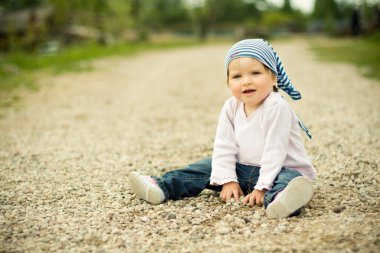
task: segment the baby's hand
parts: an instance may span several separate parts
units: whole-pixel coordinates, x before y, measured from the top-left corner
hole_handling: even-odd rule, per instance
[[[250,206],[253,207],[254,205],[255,204],[259,206],[262,206],[264,197],[266,190],[259,190],[255,189],[254,191],[246,196],[245,197],[243,200],[243,205],[246,205],[248,202]]]
[[[223,187],[221,192],[220,195],[221,200],[229,202],[232,196],[233,197],[234,197],[236,201],[238,201],[240,197],[244,195],[240,187],[239,183],[235,182],[231,182],[223,184]]]

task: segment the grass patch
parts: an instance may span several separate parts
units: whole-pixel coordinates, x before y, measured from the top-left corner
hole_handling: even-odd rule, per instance
[[[87,61],[109,56],[129,56],[134,54],[148,51],[170,49],[180,47],[192,46],[200,44],[195,40],[180,40],[172,41],[135,43],[131,42],[127,43],[121,43],[108,46],[104,46],[94,43],[89,43],[71,46],[60,50],[55,55],[45,55],[36,53],[24,52],[13,52],[5,54],[0,54],[0,107],[8,106],[16,99],[10,99],[15,95],[11,92],[18,88],[26,88],[32,90],[38,89],[36,82],[37,73],[42,70],[47,71],[54,74],[58,74],[70,71],[83,71],[92,69],[90,64],[83,64]]]
[[[312,48],[317,54],[319,59],[324,61],[343,62],[351,63],[363,69],[362,73],[366,76],[380,81],[380,33],[377,33],[368,37],[336,39],[326,39],[314,41],[312,43]]]

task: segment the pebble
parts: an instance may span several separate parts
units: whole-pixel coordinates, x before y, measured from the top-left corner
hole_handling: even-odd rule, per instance
[[[230,233],[231,229],[228,227],[221,227],[219,228],[215,231],[219,234],[224,235]]]
[[[189,231],[191,228],[190,226],[181,226],[180,229],[180,231],[185,232]]]
[[[169,213],[167,217],[167,219],[171,220],[172,219],[176,219],[176,214],[174,213]]]
[[[262,216],[261,215],[259,212],[255,212],[253,216],[256,220],[260,220]]]
[[[144,222],[148,222],[149,221],[149,217],[143,216],[142,218],[141,216],[141,221]]]
[[[340,213],[346,208],[343,206],[336,206],[333,208],[333,212],[336,213]]]
[[[200,225],[201,224],[203,220],[199,218],[196,218],[191,220],[191,224],[196,225]]]
[[[236,218],[230,214],[227,214],[223,219],[229,222],[231,222]]]

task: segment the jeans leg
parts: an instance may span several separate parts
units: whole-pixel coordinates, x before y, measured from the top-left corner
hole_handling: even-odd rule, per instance
[[[272,202],[277,194],[278,193],[286,188],[286,187],[291,180],[302,175],[300,172],[287,168],[283,167],[280,172],[275,179],[274,184],[271,190],[267,191],[265,194],[264,200],[264,204],[265,208]]]
[[[211,166],[211,158],[206,158],[194,163],[187,166],[182,169],[175,170],[168,172],[161,177],[154,177],[157,181],[159,186],[163,191],[166,199],[176,200],[181,199],[184,197],[190,197],[198,195],[202,191],[207,188],[218,191],[222,190],[222,186],[210,186]]]
[[[257,183],[260,173],[260,167],[254,166],[245,165],[237,163],[236,166],[236,172],[238,179],[239,184],[245,196],[253,191],[254,187]]]

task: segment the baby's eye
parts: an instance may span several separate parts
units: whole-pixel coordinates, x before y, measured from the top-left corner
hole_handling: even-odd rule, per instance
[[[237,79],[241,77],[241,75],[234,75],[233,74],[232,79]]]
[[[254,71],[253,70],[252,75],[257,75],[261,73],[258,71]]]

